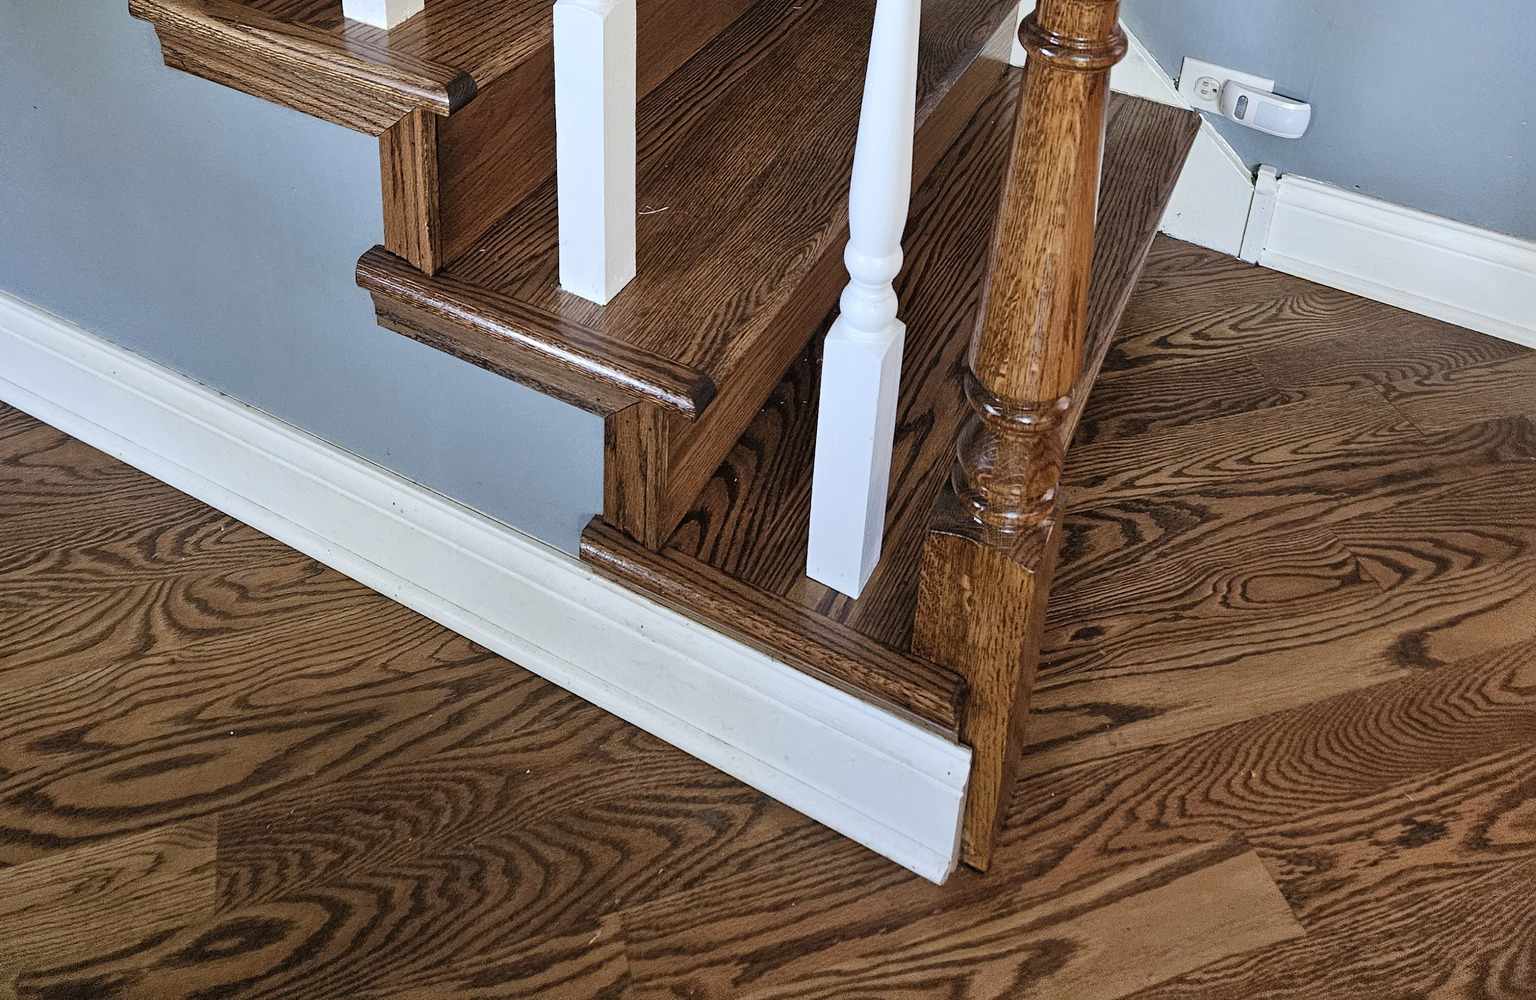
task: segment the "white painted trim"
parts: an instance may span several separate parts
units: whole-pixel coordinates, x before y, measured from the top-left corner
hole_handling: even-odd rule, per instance
[[[1160,225],[1160,230],[1171,236],[1235,256],[1239,254],[1253,196],[1254,179],[1243,160],[1203,115],[1200,129]],[[1121,23],[1128,42],[1127,55],[1111,70],[1111,89],[1115,92],[1193,111],[1173,81],[1139,39]],[[1013,65],[1022,65],[1027,54],[1015,39]],[[1020,20],[1035,8],[1034,0],[1022,0],[1019,15]]]
[[[498,653],[936,882],[954,869],[970,751],[738,643],[600,578],[573,558],[219,393],[107,343],[27,303],[0,292],[0,399],[196,497]]]
[[[1254,178],[1244,161],[1205,117],[1159,227],[1170,236],[1236,256],[1240,253],[1254,191]],[[1126,30],[1129,47],[1127,55],[1111,72],[1111,87],[1115,91],[1192,111],[1172,80],[1134,34]]]
[[[856,599],[878,563],[882,549],[905,333],[893,284],[903,263],[902,238],[910,215],[921,4],[916,0],[879,0],[876,6],[851,179],[849,204],[850,236],[844,257],[850,279],[841,297],[839,315],[826,339],[823,359],[806,573],[809,577]]]
[[[1536,348],[1536,244],[1392,204],[1306,178],[1288,175],[1280,177],[1274,217],[1258,261],[1261,265],[1531,347]]]
[[[385,29],[392,29],[422,11],[425,6],[425,0],[343,0],[343,12],[345,17]]]
[[[558,223],[560,284],[566,291],[605,305],[636,276],[637,176],[637,17],[635,0],[557,0],[553,11],[555,67]]]
[[[1272,165],[1260,165],[1256,179],[1254,194],[1239,256],[1246,263],[1257,264],[1272,225],[1277,201],[1278,189],[1278,172]]]

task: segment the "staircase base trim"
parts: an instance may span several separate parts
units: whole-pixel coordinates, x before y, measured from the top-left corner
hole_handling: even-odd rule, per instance
[[[497,522],[229,397],[111,344],[20,299],[0,292],[0,399],[295,548],[723,771],[932,881],[941,882],[955,869],[971,751],[605,580],[576,560]]]
[[[1273,210],[1259,243],[1259,265],[1536,349],[1536,241],[1523,240],[1411,209],[1296,175],[1284,175],[1278,181]]]

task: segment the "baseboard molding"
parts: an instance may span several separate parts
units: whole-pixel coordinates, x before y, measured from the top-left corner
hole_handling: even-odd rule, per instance
[[[1237,257],[1241,249],[1255,185],[1251,170],[1205,116],[1160,225],[1160,230],[1173,237]],[[1192,110],[1171,79],[1135,35],[1127,30],[1128,53],[1111,73],[1111,87],[1117,92],[1161,103]]]
[[[970,751],[932,732],[884,712],[602,579],[568,556],[274,418],[106,342],[19,299],[0,293],[0,399],[208,503],[569,690],[933,881],[942,882],[955,866]]]
[[[1288,175],[1280,177],[1267,230],[1260,238],[1258,264],[1536,349],[1536,244],[1392,204],[1306,178]]]

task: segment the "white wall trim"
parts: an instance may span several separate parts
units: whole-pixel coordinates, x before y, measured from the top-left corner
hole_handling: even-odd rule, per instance
[[[1303,177],[1287,174],[1279,179],[1274,214],[1257,261],[1263,266],[1528,346],[1536,349],[1536,244],[1379,200]]]
[[[1231,255],[1239,255],[1253,197],[1254,179],[1244,161],[1203,115],[1201,126],[1159,228],[1168,235]],[[1129,49],[1125,58],[1111,72],[1111,88],[1117,92],[1181,108],[1193,110],[1169,76],[1142,43],[1127,29]]]
[[[1235,256],[1240,252],[1254,189],[1254,178],[1241,157],[1203,115],[1200,129],[1159,227],[1170,236]],[[1126,56],[1111,70],[1111,89],[1116,92],[1188,110],[1194,110],[1147,48],[1122,22],[1121,26],[1129,43]],[[1023,65],[1028,55],[1016,38],[1011,59],[1013,65]],[[1020,0],[1019,22],[1035,8],[1034,0]]]
[[[276,419],[117,347],[16,298],[0,293],[0,398],[311,556],[745,782],[931,880],[942,881],[954,868],[970,750],[808,676],[602,579],[570,557]]]

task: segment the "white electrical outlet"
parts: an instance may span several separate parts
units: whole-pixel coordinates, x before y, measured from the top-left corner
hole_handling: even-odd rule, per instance
[[[1235,81],[1258,91],[1273,92],[1275,81],[1223,67],[1197,59],[1185,57],[1178,82],[1178,91],[1197,110],[1221,114],[1220,100],[1223,85],[1228,81]]]

